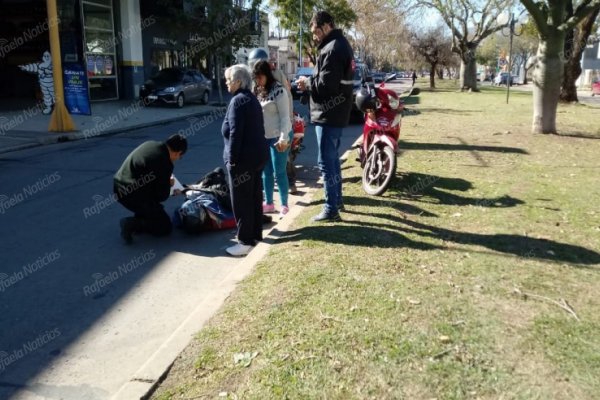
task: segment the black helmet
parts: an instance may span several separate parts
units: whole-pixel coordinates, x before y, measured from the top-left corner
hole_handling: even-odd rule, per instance
[[[365,87],[361,87],[361,89],[357,92],[355,100],[356,107],[363,112],[367,112],[367,110],[376,108],[376,103],[374,98],[371,94],[369,89]]]
[[[266,50],[262,48],[255,48],[249,53],[248,58],[248,67],[249,65],[252,69],[253,68],[255,63],[262,60],[268,61],[268,54]]]

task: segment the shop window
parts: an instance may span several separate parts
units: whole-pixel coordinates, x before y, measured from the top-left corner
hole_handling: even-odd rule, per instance
[[[108,0],[83,0],[82,5],[82,12],[84,24],[84,45],[90,94],[90,100],[109,100],[118,98],[118,77],[116,65],[116,56],[112,2]]]

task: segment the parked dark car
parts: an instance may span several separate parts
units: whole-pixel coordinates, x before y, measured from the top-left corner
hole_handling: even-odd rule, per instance
[[[299,68],[295,76],[295,77],[291,83],[291,90],[292,96],[295,100],[296,99],[300,98],[303,93],[303,91],[299,90],[297,86],[296,81],[301,77],[308,77],[312,76],[313,72],[313,68],[311,67],[302,67],[300,68]]]
[[[374,71],[373,73],[372,71],[373,81],[376,83],[381,83],[385,80],[386,74],[383,72],[378,71]]]
[[[159,101],[168,104],[173,104],[180,108],[187,102],[199,101],[203,104],[207,104],[209,99],[212,88],[212,82],[201,73],[199,71],[190,69],[186,70],[178,68],[165,68],[160,71],[154,76],[143,84],[140,89],[140,99],[146,104],[151,104]]]

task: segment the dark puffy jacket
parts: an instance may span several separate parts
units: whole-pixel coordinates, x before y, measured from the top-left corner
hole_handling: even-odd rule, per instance
[[[171,188],[170,183],[170,179],[174,166],[170,159],[168,147],[165,143],[156,141],[148,141],[143,143],[130,153],[114,176],[114,190],[119,199],[127,197],[153,202],[162,202],[169,198]]]
[[[222,126],[222,133],[224,140],[224,146],[223,159],[225,164],[235,164],[239,167],[253,168],[264,164],[268,159],[268,146],[265,136],[263,117],[263,112],[259,102],[253,94],[247,89],[241,89],[236,92],[229,104]]]
[[[313,75],[310,79],[311,88],[310,95],[310,113],[312,122],[339,127],[344,127],[348,125],[353,99],[353,72],[352,68],[353,52],[350,44],[339,29],[334,29],[325,38],[318,48],[319,53],[317,58],[316,65]]]

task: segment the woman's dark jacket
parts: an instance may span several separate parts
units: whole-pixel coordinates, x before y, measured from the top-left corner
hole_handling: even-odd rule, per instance
[[[229,104],[222,126],[222,133],[224,140],[224,145],[223,158],[225,165],[229,167],[233,164],[237,167],[252,168],[257,168],[264,164],[268,159],[268,146],[265,136],[262,108],[254,95],[247,89],[240,89],[235,94]]]

